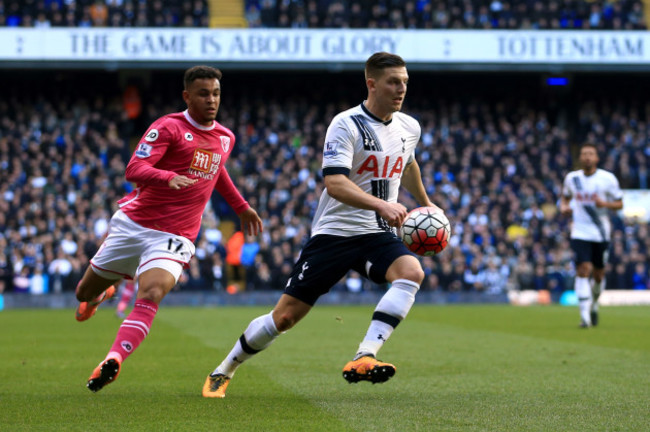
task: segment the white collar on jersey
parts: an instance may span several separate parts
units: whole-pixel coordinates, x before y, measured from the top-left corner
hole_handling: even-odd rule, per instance
[[[189,114],[188,110],[186,109],[183,113],[183,114],[189,123],[198,129],[207,131],[212,130],[216,127],[216,121],[213,121],[213,125],[209,127],[203,126],[196,122]]]

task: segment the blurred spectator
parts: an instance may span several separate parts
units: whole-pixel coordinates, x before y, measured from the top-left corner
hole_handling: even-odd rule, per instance
[[[23,267],[15,276],[13,280],[13,292],[18,293],[29,293],[30,287],[30,272],[28,267]]]
[[[360,293],[363,289],[363,281],[360,276],[357,272],[351,271],[345,280],[345,286],[347,291],[353,293]]]
[[[268,263],[264,262],[261,256],[257,255],[255,258],[255,265],[247,268],[246,279],[246,290],[253,290],[278,289],[281,287],[273,286],[274,282],[272,276]]]
[[[13,272],[11,264],[8,260],[7,255],[0,249],[0,283],[5,289],[7,286],[11,286],[11,282],[13,278]]]
[[[245,17],[247,21],[250,28],[257,28],[262,26],[261,18],[261,14],[258,5],[254,4],[249,4],[246,8]]]
[[[641,262],[637,262],[634,267],[634,270],[631,277],[631,285],[632,289],[637,290],[643,290],[648,289],[648,270],[646,266]]]
[[[190,266],[189,270],[185,271],[186,279],[183,285],[184,288],[190,290],[203,290],[208,289],[210,285],[207,278],[202,274],[198,260],[192,259],[190,262]]]
[[[498,268],[497,264],[493,259],[487,262],[487,268],[485,268],[479,272],[479,276],[478,278],[485,292],[492,295],[500,294],[506,290],[507,274],[504,274],[501,269]]]
[[[260,246],[255,237],[249,235],[245,235],[245,241],[241,248],[240,263],[245,267],[254,267],[256,257],[260,249]]]
[[[29,290],[30,294],[38,295],[45,294],[49,292],[49,279],[48,275],[43,273],[42,265],[38,264],[34,269],[33,273],[29,279]]]
[[[618,262],[614,267],[614,271],[607,274],[607,282],[606,287],[609,289],[623,288],[630,289],[631,287],[628,281],[628,275],[626,269],[625,263]]]
[[[477,261],[472,261],[466,269],[464,273],[463,281],[464,285],[464,290],[468,291],[472,291],[483,292],[484,288],[483,281],[480,272],[480,263]]]
[[[538,291],[541,290],[546,290],[548,287],[548,277],[545,270],[544,265],[539,264],[534,267],[533,284],[533,289]]]
[[[227,281],[224,267],[221,255],[218,253],[213,253],[211,261],[210,272],[209,274],[212,281],[212,288],[218,291],[223,290],[227,285]],[[265,285],[261,286],[257,285],[258,288],[262,289],[268,287]],[[265,284],[269,279],[264,279]]]
[[[94,27],[105,27],[107,23],[108,17],[108,8],[103,0],[95,0],[93,4],[89,8],[89,14]]]
[[[67,255],[63,249],[59,249],[56,259],[51,261],[48,267],[48,273],[50,280],[52,283],[52,292],[56,293],[60,293],[63,291],[63,287],[72,285],[72,281],[68,279],[72,271],[72,265]]]
[[[225,245],[226,251],[226,263],[228,266],[229,275],[228,279],[232,282],[231,283],[240,281],[244,279],[244,273],[242,267],[242,252],[245,241],[243,232],[237,230],[228,240]]]

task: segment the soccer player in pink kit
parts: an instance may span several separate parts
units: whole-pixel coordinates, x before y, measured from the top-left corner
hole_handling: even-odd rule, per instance
[[[195,251],[194,241],[199,233],[202,214],[214,188],[220,193],[240,218],[243,230],[253,235],[262,231],[262,222],[256,211],[250,207],[235,187],[225,168],[225,164],[235,144],[234,134],[215,120],[220,105],[221,85],[221,71],[205,66],[196,66],[185,71],[183,97],[188,110],[167,115],[155,121],[143,136],[126,169],[126,179],[139,185],[134,191],[119,201],[120,209],[112,216],[108,234],[77,287],[76,295],[80,303],[75,315],[78,321],[85,321],[91,317],[100,303],[115,294],[114,286],[122,279],[137,279],[139,288],[133,310],[123,322],[107,355],[94,370],[87,382],[87,387],[95,392],[117,379],[123,361],[139,346],[148,333],[161,301],[177,282],[183,268],[187,266]]]
[[[126,309],[130,303],[134,296],[137,290],[135,281],[127,279],[123,281],[120,292],[120,296],[118,304],[116,308],[116,316],[121,319],[123,319],[126,317],[125,313]]]

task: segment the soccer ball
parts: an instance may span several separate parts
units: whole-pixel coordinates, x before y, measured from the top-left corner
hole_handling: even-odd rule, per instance
[[[401,239],[410,251],[418,255],[425,256],[430,256],[435,255],[443,251],[449,242],[450,234],[450,223],[447,217],[443,213],[432,207],[420,207],[410,211],[400,229]]]

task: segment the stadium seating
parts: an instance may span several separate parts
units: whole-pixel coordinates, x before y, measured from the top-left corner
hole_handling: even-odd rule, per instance
[[[423,29],[534,29],[645,30],[648,17],[642,0],[595,1],[581,0],[522,1],[434,0],[383,1],[369,0],[313,0],[288,2],[272,0],[197,0],[191,1],[169,0],[156,0],[149,2],[122,0],[94,0],[36,2],[32,0],[17,0],[5,3],[4,13],[0,13],[0,26],[48,27],[224,27],[307,28],[400,28]]]
[[[179,0],[155,0],[146,2],[142,1],[120,0],[87,0],[69,1],[57,0],[51,1],[13,0],[4,4],[5,8],[4,13],[0,13],[0,26],[23,27],[208,27],[210,18],[206,0],[183,1]]]
[[[647,188],[650,151],[647,146],[648,102],[633,82],[628,91],[607,89],[597,95],[581,94],[561,111],[553,97],[538,98],[523,77],[511,93],[522,99],[493,95],[485,77],[459,96],[460,77],[415,75],[405,110],[418,118],[422,126],[422,142],[418,154],[427,191],[453,221],[452,245],[440,257],[423,259],[426,275],[423,290],[474,291],[496,294],[508,289],[546,289],[558,293],[570,288],[574,270],[566,237],[568,221],[558,216],[555,209],[563,175],[573,167],[576,144],[591,141],[599,146],[603,167],[616,173],[625,188]],[[144,93],[142,114],[134,120],[126,116],[114,74],[93,76],[112,85],[85,88],[72,76],[43,78],[40,84],[20,85],[0,91],[0,276],[5,291],[52,292],[72,290],[98,246],[118,198],[133,186],[124,181],[124,170],[133,143],[152,120],[178,107],[178,94],[167,96],[155,90],[175,88],[178,77],[171,73],[155,77],[156,87]],[[227,167],[242,192],[265,220],[265,235],[248,240],[238,277],[246,276],[239,289],[282,289],[291,266],[309,234],[309,227],[323,186],[320,171],[321,148],[327,124],[337,111],[360,102],[363,94],[355,76],[317,76],[322,89],[313,89],[309,100],[305,89],[294,82],[308,82],[313,75],[298,81],[281,73],[272,77],[273,87],[252,79],[250,73],[229,75],[218,120],[235,132],[238,143]],[[205,213],[203,229],[197,242],[196,264],[182,281],[181,289],[224,290],[231,285],[233,274],[225,268],[226,239],[237,218],[217,195]],[[640,287],[648,284],[647,254],[650,250],[647,226],[615,217],[609,289]],[[335,289],[374,290],[374,284],[342,281]],[[404,193],[399,200],[412,209],[417,204]],[[29,76],[9,75],[10,82],[29,82]]]
[[[247,0],[246,7],[250,27],[337,28],[341,27],[358,28],[464,29],[595,29],[636,30],[646,29],[647,17],[644,12],[644,2],[638,0],[596,1],[579,0],[575,1],[553,0],[510,1],[494,0],[487,2],[475,0],[418,0],[396,1],[354,0],[347,1],[339,0],[282,2],[273,0]]]

